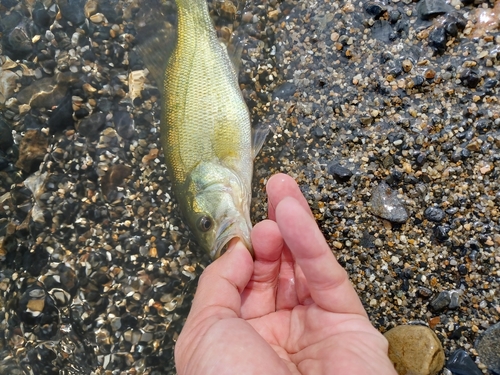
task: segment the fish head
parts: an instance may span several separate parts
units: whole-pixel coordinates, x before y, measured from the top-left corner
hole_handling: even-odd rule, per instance
[[[199,245],[205,249],[214,260],[225,252],[230,241],[234,238],[239,238],[253,255],[250,235],[252,226],[249,214],[251,194],[250,190],[237,175],[231,169],[209,163],[203,163],[192,172],[187,185],[186,198],[183,211],[184,216]]]

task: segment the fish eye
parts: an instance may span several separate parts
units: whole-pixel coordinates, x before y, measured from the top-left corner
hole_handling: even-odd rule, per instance
[[[200,231],[205,232],[209,231],[213,226],[213,220],[209,217],[207,216],[203,216],[198,219],[197,226]]]

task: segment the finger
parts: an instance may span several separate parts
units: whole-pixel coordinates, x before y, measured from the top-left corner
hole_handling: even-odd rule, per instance
[[[356,293],[349,280],[346,272],[338,263],[314,220],[302,206],[301,203],[292,198],[287,197],[280,202],[276,209],[277,224],[288,247],[294,256],[296,262],[304,274],[311,297],[316,304],[327,311],[342,313],[353,313],[367,315]]]
[[[281,258],[281,268],[279,274],[279,280],[276,301],[276,310],[291,310],[299,303],[296,291],[296,280],[294,268],[295,268],[295,261],[291,252],[285,244]]]
[[[281,255],[284,243],[276,223],[270,220],[265,220],[255,225],[251,234],[255,257],[253,274],[249,282],[241,295],[242,302],[241,311],[242,318],[247,319],[251,319],[265,315],[276,310],[276,292],[281,261]]]
[[[192,305],[190,315],[197,316],[203,310],[210,310],[210,316],[216,315],[221,318],[228,317],[240,316],[241,300],[240,294],[244,289],[251,277],[253,270],[253,259],[244,244],[239,240],[231,243],[227,251],[219,258],[207,267],[200,277],[196,293]]]
[[[268,215],[270,220],[276,220],[275,208],[276,208],[281,200],[286,197],[291,197],[297,200],[299,203],[309,214],[312,218],[312,213],[311,213],[307,202],[294,179],[286,174],[278,173],[280,174],[273,175],[266,184],[266,191],[268,195]]]

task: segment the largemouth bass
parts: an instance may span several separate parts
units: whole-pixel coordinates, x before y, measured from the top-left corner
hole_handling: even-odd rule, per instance
[[[237,76],[226,49],[217,38],[205,0],[176,0],[178,17],[177,42],[165,70],[161,130],[162,144],[173,187],[174,194],[177,199],[184,218],[200,245],[214,258],[219,257],[231,239],[238,236],[252,253],[250,233],[252,227],[249,215],[254,152],[252,148],[252,133],[249,112],[238,85]]]

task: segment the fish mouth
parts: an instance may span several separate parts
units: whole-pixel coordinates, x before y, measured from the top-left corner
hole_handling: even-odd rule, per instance
[[[225,220],[221,225],[217,232],[216,239],[213,250],[212,255],[211,253],[213,259],[216,259],[225,253],[228,249],[232,240],[236,238],[241,239],[244,244],[253,256],[253,249],[251,243],[250,236],[251,226],[244,220],[233,219],[231,220]]]

